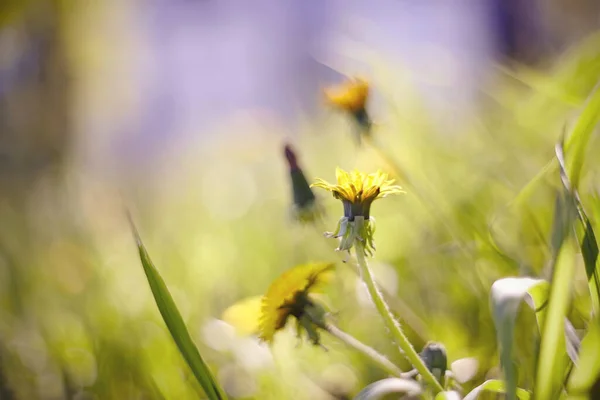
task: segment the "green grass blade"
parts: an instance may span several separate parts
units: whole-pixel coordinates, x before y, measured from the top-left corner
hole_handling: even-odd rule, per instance
[[[583,239],[579,240],[587,276],[591,296],[593,313],[597,315],[600,309],[600,264],[598,261],[599,250],[595,233],[594,232],[590,221],[586,216],[583,221],[585,233]]]
[[[571,374],[567,387],[568,395],[587,395],[595,383],[600,377],[600,319],[595,319],[590,324],[589,329],[581,344],[580,359],[578,363]]]
[[[573,190],[573,186],[566,169],[566,165],[562,142],[559,142],[556,147],[556,154],[559,165],[561,180],[566,191],[573,201],[578,212],[578,216],[584,231],[582,239],[580,233],[577,233],[577,237],[583,258],[591,296],[592,310],[595,315],[600,308],[600,274],[598,260],[599,250],[596,237],[590,220],[584,209],[577,192]]]
[[[587,147],[592,134],[596,126],[600,120],[600,96],[599,83],[594,88],[580,115],[569,139],[567,143],[567,148],[570,155],[568,162],[569,177],[574,190],[578,187],[585,158]]]
[[[574,253],[572,247],[567,244],[575,213],[573,201],[568,193],[561,193],[557,198],[555,218],[552,239],[552,257],[551,264],[553,272],[545,319],[541,337],[540,351],[536,373],[534,389],[534,399],[544,400],[553,399],[562,386],[562,378],[566,365],[566,353],[558,350],[565,347],[565,338],[564,321],[570,304],[571,286],[574,273]]]
[[[130,218],[131,229],[134,234],[140,257],[141,262],[157,306],[168,329],[180,352],[210,400],[222,400],[227,398],[225,393],[216,380],[200,354],[191,337],[168,289],[165,283],[150,258],[140,238],[135,226]]]
[[[600,260],[599,253],[600,251],[598,246],[597,237],[594,232],[592,220],[584,214],[585,220],[583,221],[585,231],[582,243],[582,252],[584,258],[589,287],[591,295],[593,312],[595,316],[600,315]],[[596,194],[592,198],[591,208],[592,214],[595,221],[600,221],[600,199]]]
[[[572,182],[574,189],[578,187],[585,158],[585,151],[595,127],[600,120],[600,83],[595,86],[583,107],[583,109],[569,137],[566,142],[565,147],[572,155],[568,166],[570,173],[569,178]],[[535,186],[551,173],[555,172],[557,167],[555,160],[551,160],[541,169],[539,173],[526,184],[517,195],[509,205],[514,207],[529,198]]]

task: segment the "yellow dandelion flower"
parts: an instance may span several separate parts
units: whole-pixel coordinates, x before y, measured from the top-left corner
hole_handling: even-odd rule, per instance
[[[366,174],[357,170],[349,172],[336,168],[336,184],[332,184],[320,179],[310,186],[322,188],[331,192],[335,198],[342,201],[344,208],[344,215],[338,224],[337,230],[328,235],[334,237],[343,237],[337,250],[349,250],[357,239],[365,242],[365,248],[371,255],[375,247],[373,242],[374,220],[370,215],[371,204],[376,200],[392,194],[404,193],[401,187],[393,184],[395,180],[389,178],[388,174],[379,170],[374,173]]]
[[[311,186],[322,188],[333,193],[334,197],[341,200],[344,204],[344,215],[352,220],[357,216],[363,216],[368,219],[371,205],[374,200],[385,197],[390,194],[403,193],[401,186],[393,185],[395,179],[389,179],[388,174],[378,170],[376,173],[366,174],[357,170],[347,172],[337,167],[336,174],[337,184],[331,184],[319,178]]]
[[[360,142],[361,135],[367,135],[370,131],[372,123],[371,119],[366,109],[366,104],[369,98],[370,86],[368,82],[363,78],[355,77],[338,86],[327,88],[324,91],[326,102],[333,107],[342,111],[350,113],[358,125],[359,129],[357,133],[357,137]]]
[[[262,303],[262,295],[252,296],[241,300],[232,305],[225,310],[222,315],[222,320],[234,327],[237,333],[241,335],[249,335],[257,333],[259,328],[258,325]]]
[[[338,86],[331,87],[324,89],[325,98],[329,104],[335,107],[348,112],[355,113],[365,109],[369,94],[369,84],[364,78],[355,77],[345,82]]]
[[[319,336],[314,327],[316,322],[323,318],[325,311],[310,298],[309,294],[319,292],[331,278],[334,267],[334,263],[314,263],[297,266],[287,271],[272,283],[262,301],[261,313],[259,321],[259,339],[268,342],[272,342],[275,333],[285,327],[290,316],[296,318],[298,325],[298,331],[304,328],[315,345],[319,345]]]

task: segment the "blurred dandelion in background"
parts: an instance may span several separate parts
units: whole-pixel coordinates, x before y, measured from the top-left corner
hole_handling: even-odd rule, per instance
[[[326,88],[324,90],[326,100],[332,107],[348,113],[353,119],[357,126],[356,133],[357,139],[359,143],[362,135],[368,135],[372,126],[372,122],[366,108],[369,95],[369,85],[365,78],[356,77],[348,80],[339,86]]]
[[[273,282],[263,299],[259,324],[259,338],[267,342],[271,342],[276,332],[284,328],[291,316],[296,319],[298,338],[301,339],[302,330],[304,330],[314,345],[320,345],[320,337],[317,330],[317,322],[324,317],[325,310],[310,298],[310,293],[317,292],[328,279],[327,277],[332,271],[334,264],[309,264],[295,267],[285,273]]]

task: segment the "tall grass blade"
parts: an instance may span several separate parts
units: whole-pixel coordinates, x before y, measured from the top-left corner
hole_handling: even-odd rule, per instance
[[[574,256],[572,247],[568,245],[567,240],[572,227],[575,216],[575,207],[571,197],[566,191],[558,195],[556,205],[551,245],[552,251],[551,267],[553,272],[547,309],[542,331],[540,349],[534,387],[534,399],[545,400],[554,398],[561,388],[566,366],[566,352],[559,350],[565,347],[565,340],[564,321],[570,304],[571,284],[574,273],[574,267],[573,262]]]
[[[589,329],[581,344],[580,359],[570,376],[567,388],[569,395],[590,395],[590,391],[594,385],[600,378],[600,319],[596,319],[590,322]]]
[[[198,382],[202,387],[209,400],[222,400],[227,398],[225,393],[216,380],[194,344],[182,318],[166,285],[150,258],[143,244],[136,228],[130,216],[128,215],[131,228],[135,238],[138,249],[141,262],[157,306],[166,325],[181,354],[189,366]]]
[[[567,166],[569,173],[569,178],[575,191],[578,187],[589,141],[594,130],[600,120],[600,84],[599,82],[594,88],[583,109],[572,131],[572,133],[567,143],[567,148],[570,155]]]
[[[593,312],[596,316],[600,310],[600,264],[598,261],[599,250],[595,233],[591,224],[590,220],[586,218],[582,222],[584,225],[585,232],[582,240],[580,240],[580,244],[585,266],[592,302],[591,301]]]
[[[596,314],[600,308],[600,265],[598,261],[599,250],[596,237],[590,220],[584,209],[577,192],[574,188],[567,172],[564,151],[561,141],[556,146],[556,154],[559,165],[561,179],[566,190],[571,199],[574,203],[578,213],[578,217],[583,227],[583,239],[579,233],[577,237],[582,254],[587,275],[591,299],[593,313]]]
[[[586,101],[579,117],[569,137],[566,142],[565,147],[572,155],[571,160],[568,166],[570,173],[569,178],[572,182],[574,189],[578,187],[585,158],[585,152],[592,134],[600,119],[600,81],[593,89],[590,95]],[[516,205],[526,200],[533,191],[533,188],[540,182],[542,182],[547,175],[556,171],[556,163],[551,159],[542,169],[538,174],[527,183],[513,200],[510,205]]]

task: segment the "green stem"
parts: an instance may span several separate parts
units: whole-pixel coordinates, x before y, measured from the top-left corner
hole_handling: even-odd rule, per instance
[[[404,378],[411,374],[400,371],[402,370],[398,367],[377,351],[365,344],[333,325],[328,323],[321,327],[330,334],[342,342],[356,350],[371,359],[376,364],[391,375]]]
[[[402,299],[392,294],[383,287],[379,286],[385,300],[396,313],[402,316],[402,322],[406,325],[424,342],[426,342],[428,337],[427,328],[425,322],[413,311],[409,305],[405,303]],[[357,276],[360,277],[360,270],[357,264],[351,259],[346,260],[343,252],[336,252],[342,262],[348,265]],[[326,231],[325,225],[318,223],[314,225],[319,233]]]
[[[366,261],[364,245],[359,239],[355,243],[355,252],[362,279],[366,285],[370,296],[374,303],[385,324],[391,333],[392,337],[403,352],[404,355],[419,373],[424,381],[436,392],[444,391],[440,384],[426,366],[415,350],[402,330],[399,324],[392,314],[388,306],[385,302],[380,291],[375,283],[374,277]]]

